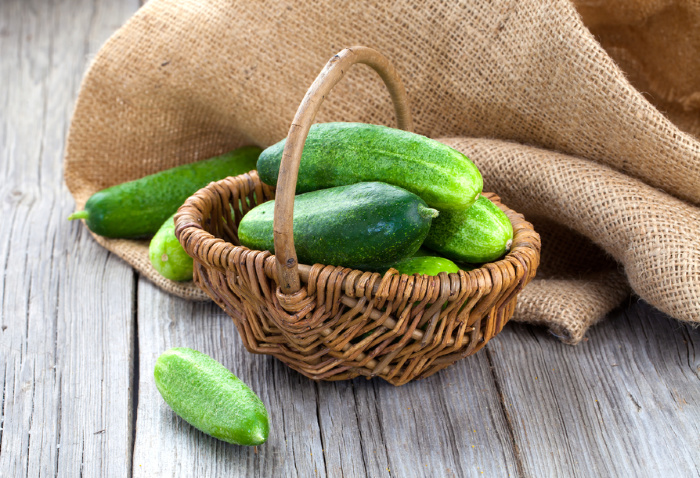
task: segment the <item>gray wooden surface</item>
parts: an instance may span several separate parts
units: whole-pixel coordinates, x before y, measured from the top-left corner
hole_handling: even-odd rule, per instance
[[[139,8],[139,0],[0,0],[0,204],[4,226],[0,230],[0,384],[0,476],[228,476],[551,477],[700,477],[700,332],[668,318],[639,302],[631,301],[590,332],[589,341],[573,348],[562,344],[541,329],[511,324],[479,353],[430,378],[398,388],[379,381],[356,380],[337,383],[314,383],[268,357],[247,354],[230,319],[213,304],[190,303],[164,294],[94,242],[80,224],[65,221],[74,205],[62,179],[62,156],[71,113],[82,74],[104,40]],[[151,374],[156,357],[171,346],[188,346],[212,355],[250,385],[264,400],[272,416],[269,442],[256,449],[229,445],[204,435],[175,416],[156,391]]]

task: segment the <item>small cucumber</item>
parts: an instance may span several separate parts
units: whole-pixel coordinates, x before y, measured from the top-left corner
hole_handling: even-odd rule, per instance
[[[188,281],[193,279],[193,259],[187,254],[175,235],[174,213],[165,222],[150,241],[149,250],[149,257],[152,265],[156,271],[166,278],[175,281]]]
[[[299,262],[310,265],[317,263],[367,270],[376,270],[413,254],[420,246],[427,234],[433,217],[437,216],[437,211],[427,207],[426,203],[416,195],[398,187],[379,182],[364,182],[351,185],[330,188],[301,194],[295,197],[293,222],[294,242]],[[239,225],[238,234],[241,244],[253,250],[268,250],[274,253],[273,236],[274,201],[268,201],[254,208],[243,217]]]
[[[411,275],[415,274],[435,276],[441,272],[456,273],[461,269],[455,263],[448,259],[436,256],[417,256],[413,256],[401,260],[391,266],[402,274]]]
[[[494,261],[509,251],[512,243],[513,233],[512,225],[506,215],[494,204],[484,196],[480,196],[476,202],[469,209],[461,211],[443,211],[433,222],[429,233],[423,245],[454,261],[476,264]]]
[[[112,238],[134,238],[152,236],[170,215],[174,214],[178,208],[191,195],[211,182],[253,170],[261,150],[257,147],[249,146],[210,159],[172,168],[132,181],[113,186],[97,192],[88,199],[84,210],[75,212],[69,216],[68,220],[85,219],[88,229],[99,235]]]
[[[156,386],[165,401],[175,413],[196,428],[209,435],[229,443],[251,446],[260,445],[268,439],[269,423],[268,413],[262,401],[250,388],[221,364],[205,354],[188,348],[174,348],[165,352],[157,359],[154,372]]]
[[[360,123],[319,123],[311,127],[303,149],[296,190],[298,194],[314,190],[366,181],[379,181],[396,185],[412,192],[422,198],[429,206],[441,210],[457,210],[467,208],[475,201],[482,190],[483,184],[482,176],[476,166],[463,154],[439,142],[417,134],[383,126]],[[286,139],[278,143],[264,150],[256,164],[262,182],[276,186],[282,154]]]
[[[421,246],[418,251],[414,253],[412,257],[422,257],[426,256],[437,257],[444,260],[450,260],[440,256],[436,256],[436,252]],[[477,264],[469,264],[461,262],[456,262],[455,264],[459,270],[463,270],[468,272],[480,266]],[[453,272],[451,269],[445,272]]]

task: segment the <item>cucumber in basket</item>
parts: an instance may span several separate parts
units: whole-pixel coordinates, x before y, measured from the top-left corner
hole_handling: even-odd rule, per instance
[[[314,190],[366,181],[379,181],[396,185],[412,192],[422,198],[428,205],[442,211],[468,208],[482,191],[483,183],[482,177],[476,166],[463,154],[435,140],[417,134],[383,126],[360,123],[320,123],[312,126],[305,142],[301,159],[296,190],[297,194]],[[264,183],[276,186],[285,139],[264,150],[256,164],[260,178]]]
[[[476,264],[494,261],[510,250],[513,238],[513,230],[511,222],[502,210],[484,196],[480,196],[474,205],[464,211],[444,211],[432,224],[424,246],[454,261]]]
[[[318,263],[367,270],[378,270],[416,252],[427,235],[433,217],[437,216],[438,211],[428,207],[424,201],[414,194],[399,187],[379,182],[363,182],[351,185],[335,187],[301,194],[295,197],[293,225],[294,243],[299,263],[310,264]],[[255,207],[244,216],[239,224],[238,235],[241,244],[251,249],[274,251],[273,236],[274,201],[268,201]]]
[[[403,259],[390,266],[402,274],[411,275],[415,274],[435,276],[441,272],[454,273],[459,272],[460,268],[453,262],[449,259],[433,255],[414,255],[414,256]]]
[[[235,176],[255,169],[256,161],[261,151],[259,147],[247,146],[217,157],[169,169],[132,181],[113,186],[97,192],[88,199],[84,210],[72,213],[68,219],[85,219],[88,228],[93,232],[102,236],[113,238],[134,238],[150,236],[156,233],[167,218],[176,212],[188,197],[211,182],[230,176]]]

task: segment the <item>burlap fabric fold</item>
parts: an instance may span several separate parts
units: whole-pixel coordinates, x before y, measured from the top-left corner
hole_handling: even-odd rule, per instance
[[[440,140],[468,154],[483,171],[486,187],[533,222],[543,238],[542,264],[538,277],[521,294],[514,319],[548,326],[553,333],[570,343],[581,341],[587,328],[618,306],[631,290],[656,307],[681,321],[700,321],[700,145],[698,141],[700,74],[700,47],[699,8],[670,0],[619,2],[621,10],[596,2],[514,0],[443,2],[435,0],[394,2],[270,1],[264,3],[220,0],[151,0],[105,44],[94,60],[82,84],[70,130],[65,161],[65,180],[79,207],[98,189],[181,164],[207,158],[244,144],[267,146],[285,137],[300,100],[326,61],[342,49],[359,43],[379,50],[393,61],[408,90],[417,132]],[[316,121],[357,121],[394,125],[393,109],[382,83],[369,68],[353,67],[325,102]],[[192,283],[178,284],[160,278],[147,262],[147,243],[95,238],[165,290],[192,299],[206,298]],[[683,48],[654,39],[653,27],[671,32]],[[583,23],[578,7],[597,36]]]

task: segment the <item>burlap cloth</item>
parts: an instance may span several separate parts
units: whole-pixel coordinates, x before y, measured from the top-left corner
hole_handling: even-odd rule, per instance
[[[435,0],[388,2],[177,0],[151,0],[105,44],[94,60],[82,84],[70,130],[65,162],[65,180],[79,207],[98,189],[183,163],[203,159],[248,143],[265,147],[285,137],[300,100],[327,60],[343,48],[358,44],[376,48],[392,60],[408,90],[417,132],[443,141],[469,155],[484,173],[485,190],[497,192],[507,205],[525,214],[543,237],[542,265],[537,279],[522,292],[514,320],[547,325],[559,337],[572,344],[582,340],[588,327],[621,303],[631,290],[655,307],[680,320],[698,323],[700,316],[700,141],[700,4],[670,0],[632,0],[616,2],[552,0],[512,0],[443,2]],[[322,106],[318,121],[357,121],[395,125],[389,96],[378,77],[367,66],[354,67]],[[178,284],[161,279],[148,264],[147,242],[97,239],[165,290],[190,299],[206,298],[192,283]]]

